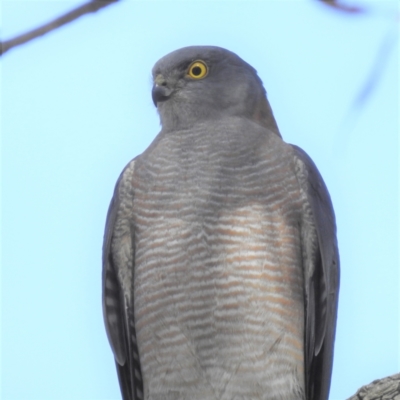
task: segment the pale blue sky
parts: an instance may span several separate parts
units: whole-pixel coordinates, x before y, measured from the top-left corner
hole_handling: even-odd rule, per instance
[[[1,61],[2,257],[1,398],[5,400],[102,400],[121,399],[112,356],[103,326],[101,303],[101,246],[106,213],[117,177],[127,162],[146,148],[159,131],[158,117],[151,100],[151,67],[161,56],[180,47],[198,44],[222,46],[235,52],[256,68],[263,81],[284,139],[305,149],[318,166],[329,188],[336,212],[342,269],[338,325],[331,400],[342,400],[350,396],[363,384],[399,371],[399,92],[399,41],[395,42],[384,69],[371,95],[359,110],[351,108],[366,80],[384,37],[391,33],[398,40],[399,24],[394,20],[399,11],[399,1],[368,1],[373,12],[357,17],[335,12],[313,0],[237,1],[125,1],[85,17],[50,34],[7,53]],[[2,0],[1,37],[6,38],[42,23],[81,2]]]

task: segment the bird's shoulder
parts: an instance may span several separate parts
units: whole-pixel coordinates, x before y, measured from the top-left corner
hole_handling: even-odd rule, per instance
[[[114,194],[120,202],[127,198],[131,197],[133,195],[132,190],[132,184],[135,171],[135,166],[137,163],[138,156],[128,163],[122,171],[117,181]]]

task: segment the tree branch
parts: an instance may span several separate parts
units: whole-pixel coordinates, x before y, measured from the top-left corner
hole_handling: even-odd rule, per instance
[[[48,23],[45,24],[40,27],[8,40],[0,42],[0,57],[7,51],[14,47],[21,45],[56,29],[75,20],[80,17],[86,14],[98,11],[98,10],[116,2],[120,0],[92,0],[72,10]]]
[[[396,374],[382,379],[375,380],[370,384],[364,386],[356,392],[358,393],[346,400],[396,400],[400,398],[400,374]]]
[[[329,6],[334,8],[339,11],[353,14],[357,14],[362,13],[366,11],[366,9],[360,6],[353,5],[347,5],[337,1],[338,0],[318,0],[321,2]]]

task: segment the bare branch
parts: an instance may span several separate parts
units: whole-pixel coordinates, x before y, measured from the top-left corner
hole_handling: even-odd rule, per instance
[[[98,10],[116,2],[120,0],[92,0],[72,10],[48,23],[40,27],[8,40],[0,42],[0,56],[12,48],[18,46],[43,35],[71,22],[86,14],[98,11]]]
[[[339,11],[353,14],[357,14],[362,13],[366,11],[366,9],[362,7],[354,5],[347,5],[337,1],[338,0],[317,0],[329,6],[334,8]]]
[[[383,39],[376,55],[375,60],[370,71],[369,75],[360,91],[357,96],[354,102],[353,107],[354,108],[362,106],[364,102],[368,99],[383,73],[384,68],[387,66],[389,58],[394,47],[397,41],[397,35],[395,30],[391,29],[388,33]]]
[[[397,30],[390,27],[387,34],[384,37],[379,47],[372,65],[366,79],[365,80],[344,117],[339,130],[336,135],[334,147],[336,154],[343,153],[347,145],[351,133],[357,120],[367,101],[371,96],[374,90],[377,86],[385,68],[388,64],[389,58],[398,39]]]
[[[400,395],[400,374],[396,374],[382,379],[375,380],[370,384],[364,386],[358,390],[356,394],[347,400],[380,400],[384,399],[389,400],[394,400],[399,399]]]

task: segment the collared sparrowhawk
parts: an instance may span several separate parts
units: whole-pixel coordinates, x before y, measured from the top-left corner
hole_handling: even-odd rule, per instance
[[[103,246],[103,307],[106,329],[115,359],[123,400],[327,400],[331,379],[339,284],[339,261],[334,213],[328,191],[314,163],[303,150],[282,140],[264,89],[256,70],[235,54],[219,47],[193,46],[174,51],[157,62],[153,69],[153,100],[160,116],[162,129],[151,145],[127,165],[118,180],[108,213]]]

